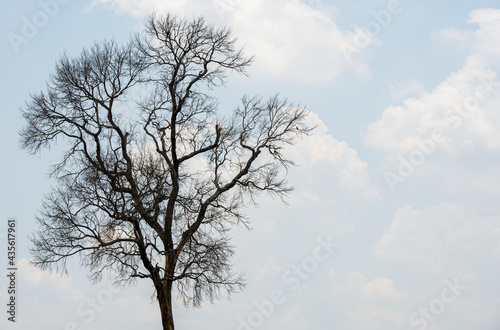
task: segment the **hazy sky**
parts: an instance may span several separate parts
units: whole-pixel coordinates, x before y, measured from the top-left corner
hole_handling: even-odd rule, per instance
[[[73,56],[95,41],[112,38],[125,43],[131,34],[140,31],[145,16],[155,8],[158,14],[169,12],[190,17],[203,15],[213,24],[230,26],[248,55],[255,54],[255,61],[247,77],[231,76],[225,87],[214,91],[224,113],[233,109],[244,94],[270,95],[276,93],[306,107],[317,130],[286,153],[302,165],[290,171],[289,180],[296,187],[287,204],[263,195],[259,208],[247,210],[252,219],[253,230],[237,229],[233,233],[236,252],[234,270],[246,273],[247,286],[244,291],[194,310],[184,308],[179,300],[174,303],[177,329],[263,330],[320,329],[353,330],[434,329],[500,329],[500,152],[500,16],[499,1],[403,0],[399,1],[269,0],[40,0],[1,0],[0,5],[0,92],[2,97],[1,146],[0,250],[2,271],[6,269],[6,240],[7,218],[16,217],[18,229],[18,323],[7,325],[5,310],[0,322],[2,329],[66,330],[71,329],[160,329],[160,318],[148,281],[124,290],[116,290],[105,282],[91,285],[76,258],[69,266],[69,278],[31,268],[28,237],[36,228],[35,215],[52,184],[46,175],[51,165],[61,159],[61,147],[31,157],[18,147],[18,134],[23,125],[19,109],[32,92],[42,91],[56,61],[64,51]],[[7,279],[0,281],[0,305],[7,303]]]

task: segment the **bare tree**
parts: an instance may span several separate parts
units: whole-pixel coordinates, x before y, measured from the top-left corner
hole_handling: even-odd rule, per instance
[[[66,271],[67,257],[79,254],[82,264],[89,269],[93,280],[100,280],[105,270],[110,270],[117,282],[127,282],[146,277],[153,282],[164,329],[174,329],[172,306],[173,290],[183,298],[186,305],[198,306],[205,297],[211,301],[244,285],[241,276],[232,272],[230,260],[233,250],[229,243],[228,232],[234,225],[249,223],[242,211],[262,191],[284,197],[289,191],[282,169],[293,163],[283,157],[283,148],[310,130],[305,123],[306,111],[275,96],[268,99],[244,97],[241,104],[230,117],[217,116],[217,101],[208,94],[213,87],[221,86],[230,72],[244,73],[251,61],[235,45],[235,41],[227,28],[217,29],[201,19],[187,20],[172,16],[160,17],[153,15],[147,20],[145,32],[123,47],[112,41],[97,43],[74,58],[64,55],[58,62],[45,92],[33,94],[22,110],[27,124],[21,133],[22,146],[33,154],[62,140],[68,148],[62,160],[50,172],[57,181],[57,187],[46,197],[38,218],[40,229],[32,236],[34,261],[39,267]],[[144,97],[134,99],[133,90],[140,90]]]

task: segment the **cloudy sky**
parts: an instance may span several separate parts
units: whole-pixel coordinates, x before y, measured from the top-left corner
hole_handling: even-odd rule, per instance
[[[230,77],[226,86],[213,92],[221,101],[221,111],[231,110],[244,94],[268,95],[278,93],[310,110],[310,120],[318,128],[286,152],[301,165],[288,175],[295,188],[286,205],[269,197],[261,197],[259,209],[249,209],[253,230],[237,229],[233,233],[236,248],[235,270],[245,272],[248,285],[244,291],[194,310],[184,308],[179,300],[174,304],[177,329],[336,329],[340,330],[445,329],[500,329],[500,171],[500,78],[500,8],[497,1],[364,0],[352,1],[324,0],[1,0],[0,21],[2,116],[0,134],[1,148],[0,249],[5,252],[7,219],[15,217],[18,225],[18,323],[7,324],[5,311],[0,321],[2,329],[159,329],[160,321],[150,284],[145,282],[123,290],[112,287],[107,281],[91,285],[76,258],[69,266],[69,278],[30,267],[29,236],[36,228],[34,217],[52,183],[47,177],[48,168],[62,156],[59,147],[32,157],[18,147],[18,132],[23,125],[19,109],[32,92],[43,90],[57,58],[64,52],[74,56],[95,41],[113,38],[122,43],[141,28],[145,16],[155,9],[159,14],[169,12],[189,17],[203,15],[213,24],[230,26],[247,53],[256,55],[249,77]],[[7,302],[7,277],[0,281],[1,306]]]

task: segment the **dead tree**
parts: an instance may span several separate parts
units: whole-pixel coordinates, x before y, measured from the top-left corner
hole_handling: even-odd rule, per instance
[[[58,142],[68,147],[63,159],[50,172],[58,185],[46,197],[38,216],[40,228],[32,237],[34,262],[40,267],[65,271],[67,258],[76,254],[97,282],[105,271],[111,271],[118,283],[149,278],[154,285],[164,329],[174,329],[172,295],[177,292],[187,305],[198,306],[205,297],[211,301],[244,285],[241,276],[232,272],[230,260],[233,253],[227,234],[231,227],[250,221],[241,211],[261,192],[268,192],[282,197],[290,191],[283,169],[292,163],[283,157],[283,148],[309,129],[305,123],[306,110],[292,105],[276,96],[270,98],[244,97],[232,116],[217,115],[217,100],[210,95],[210,90],[222,84],[230,72],[244,73],[251,61],[235,45],[235,40],[227,28],[216,29],[201,18],[188,20],[172,16],[160,17],[153,15],[147,20],[145,32],[132,38],[128,45],[120,46],[112,41],[100,42],[82,52],[78,57],[62,56],[49,80],[46,91],[32,95],[21,111],[27,123],[21,133],[22,146],[33,154]]]

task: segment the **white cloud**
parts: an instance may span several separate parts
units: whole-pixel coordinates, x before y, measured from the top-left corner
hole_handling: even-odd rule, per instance
[[[74,306],[83,299],[84,295],[81,291],[73,287],[73,282],[70,277],[46,271],[42,271],[32,266],[27,259],[22,259],[17,262],[16,294],[18,315],[16,321],[16,326],[23,328],[28,329],[46,326],[46,328],[63,328],[67,315],[75,310],[68,306]],[[6,286],[2,286],[2,292],[7,292]],[[0,323],[3,326],[2,322],[7,320],[3,317]],[[56,315],[63,315],[63,317],[56,317]],[[53,299],[57,296],[58,302]]]
[[[401,105],[387,107],[383,112],[380,119],[369,125],[364,136],[365,143],[388,152],[388,162],[385,166],[391,169],[396,169],[403,163],[402,159],[411,161],[414,155],[413,163],[423,163],[419,158],[430,158],[436,151],[443,152],[448,156],[454,156],[468,154],[475,152],[497,152],[500,148],[500,132],[497,128],[500,124],[500,84],[496,68],[500,67],[500,10],[492,9],[482,9],[471,12],[468,23],[479,25],[476,30],[460,30],[453,28],[444,29],[435,33],[433,38],[455,42],[460,47],[468,49],[469,54],[462,68],[452,73],[431,92],[404,99]],[[394,94],[399,91],[406,92],[404,86],[394,89]],[[461,173],[462,179],[469,176],[465,173]],[[418,90],[418,84],[414,84],[413,89]],[[457,165],[457,161],[453,161],[453,166]]]
[[[331,302],[337,312],[347,316],[351,321],[345,323],[340,329],[359,330],[363,329],[376,330],[385,330],[414,329],[423,323],[417,321],[422,318],[425,312],[430,313],[431,322],[427,322],[428,329],[462,329],[477,328],[478,317],[488,329],[493,329],[498,323],[498,318],[495,310],[496,292],[492,285],[496,281],[495,272],[486,280],[482,278],[475,278],[463,273],[458,276],[445,276],[441,274],[432,276],[424,275],[417,270],[410,276],[411,281],[403,285],[406,291],[398,291],[390,278],[378,278],[368,281],[364,275],[358,272],[351,272],[348,276],[347,283],[340,284],[334,270],[329,269],[330,279],[333,288],[325,294],[333,296]],[[444,312],[434,312],[437,304],[444,303]],[[402,282],[406,282],[410,278],[406,275]],[[446,269],[448,274],[453,269]]]
[[[390,260],[405,263],[424,273],[441,273],[445,271],[454,274],[460,273],[464,276],[472,276],[475,272],[480,273],[483,266],[500,257],[500,215],[482,216],[476,215],[469,207],[447,203],[436,206],[417,210],[410,206],[402,206],[395,215],[390,226],[375,247],[375,253],[384,260]]]
[[[260,310],[256,307],[246,315],[240,318],[240,322],[236,328],[239,329],[259,329],[266,330],[270,329],[277,330],[295,329],[299,330],[311,328],[307,319],[297,304],[287,304],[285,301],[284,305],[278,305],[271,308],[268,304],[265,308],[269,308],[267,311],[263,309]],[[258,302],[262,303],[262,299]]]
[[[196,15],[202,15],[215,22],[230,26],[240,42],[244,45],[247,54],[255,54],[256,58],[252,70],[252,74],[282,80],[321,81],[331,80],[347,69],[351,68],[364,75],[369,71],[366,62],[370,47],[379,43],[375,38],[367,38],[360,47],[359,40],[364,33],[361,28],[354,26],[352,31],[341,31],[334,19],[338,9],[322,4],[313,5],[297,0],[278,0],[274,1],[256,0],[252,1],[234,0],[213,0],[209,1],[195,0],[162,1],[158,0],[93,0],[91,7],[103,5],[119,13],[126,13],[139,17],[149,14],[153,8],[159,13],[171,12],[189,17]],[[351,56],[346,56],[345,47],[353,48]]]
[[[73,282],[70,277],[53,272],[42,271],[35,267],[26,259],[21,259],[18,263],[20,278],[20,282],[23,282],[24,289],[29,290],[43,289],[48,286],[50,287],[52,291],[59,293],[64,293],[64,299],[68,302],[77,302],[83,298],[83,292],[73,288]]]
[[[360,326],[355,329],[382,329],[382,327],[379,327],[381,320],[395,326],[399,329],[404,329],[407,324],[407,314],[403,312],[394,310],[377,305],[363,305],[358,307],[357,307],[351,312],[347,316],[357,322]]]
[[[478,159],[492,159],[500,149],[500,111],[500,82],[498,78],[500,67],[500,9],[480,9],[470,13],[468,23],[478,25],[475,30],[461,30],[454,28],[447,28],[437,32],[433,36],[436,40],[452,42],[459,48],[465,50],[467,56],[462,67],[448,76],[431,91],[404,99],[401,104],[387,107],[379,119],[367,127],[364,137],[365,144],[387,151],[387,161],[382,165],[385,170],[384,177],[389,187],[393,192],[397,185],[409,179],[437,173],[444,184],[445,189],[480,200],[479,196],[485,196],[485,189],[491,192],[497,191],[496,161],[487,161],[479,165],[469,166]],[[403,96],[406,89],[402,86],[393,90],[393,95],[396,96],[400,90]],[[416,83],[413,88],[418,91]]]
[[[296,305],[287,309],[280,317],[278,322],[282,329],[305,329],[309,328],[306,318],[301,315],[299,307]],[[274,325],[271,329],[277,329]]]
[[[436,32],[431,36],[436,40],[442,42],[448,42],[454,44],[460,49],[469,50],[470,53],[475,55],[486,61],[498,62],[498,56],[500,53],[500,48],[497,43],[500,39],[500,9],[485,8],[472,11],[469,15],[467,23],[479,26],[475,31],[455,28],[445,28]]]
[[[444,28],[444,29],[437,31],[432,34],[432,38],[437,42],[445,42],[450,43],[456,47],[461,50],[470,49],[472,41],[474,37],[474,32],[469,30],[463,30],[455,28]]]
[[[28,329],[67,329],[71,328],[86,329],[106,329],[117,327],[124,329],[132,329],[142,325],[146,327],[157,325],[160,316],[155,303],[151,304],[149,298],[152,291],[145,282],[141,282],[139,286],[123,291],[108,284],[91,285],[85,279],[79,280],[53,272],[43,271],[35,267],[26,259],[20,259],[17,264],[17,280],[18,318],[15,325],[19,328]],[[117,320],[115,315],[122,315],[126,316]],[[2,292],[7,292],[6,288],[2,286]]]
[[[500,9],[480,9],[472,12],[469,16],[468,23],[471,24],[476,24],[480,26],[474,33],[473,51],[481,56],[482,59],[486,61],[498,62],[498,57],[500,54],[500,47],[498,43],[500,40]]]
[[[370,182],[367,163],[360,160],[357,151],[349,147],[346,142],[336,140],[332,135],[328,133],[327,127],[317,114],[311,112],[309,118],[310,125],[316,127],[312,134],[300,140],[294,147],[289,150],[290,158],[301,165],[299,169],[303,184],[309,189],[304,190],[304,196],[314,202],[327,201],[330,194],[340,188],[344,192],[351,192],[370,200],[375,200],[379,199],[379,192]],[[316,188],[316,191],[311,191],[310,188]]]
[[[342,315],[346,315],[350,320],[337,329],[354,329],[358,330],[365,329],[375,330],[400,329],[407,329],[408,319],[408,311],[412,308],[407,306],[411,298],[407,292],[398,290],[391,279],[383,277],[378,277],[374,278],[370,281],[361,273],[356,271],[350,272],[347,277],[347,281],[344,283],[333,268],[329,268],[329,280],[331,284],[330,290],[324,293],[332,297],[331,304],[338,305],[334,308]],[[341,297],[340,301],[337,297]]]
[[[414,79],[409,80],[411,81],[405,82],[397,82],[389,86],[389,92],[388,90],[389,98],[393,101],[399,101],[405,98],[412,96],[418,95],[425,91],[424,85],[421,82]]]
[[[406,299],[408,295],[403,292],[399,292],[395,287],[391,279],[387,278],[375,278],[371,281],[367,281],[365,276],[358,272],[353,272],[349,274],[348,284],[349,287],[361,293],[363,300],[388,301],[400,301]]]
[[[435,139],[434,144],[436,148],[454,153],[465,148],[479,148],[496,149],[500,148],[500,133],[496,128],[500,123],[500,116],[497,109],[500,105],[499,87],[500,83],[496,80],[497,74],[485,66],[484,62],[474,56],[470,56],[462,69],[452,74],[443,82],[438,85],[432,92],[424,94],[417,98],[407,98],[401,106],[392,106],[385,109],[380,119],[368,126],[365,137],[365,142],[372,146],[404,155],[409,153],[416,148],[418,143],[430,139],[438,132],[443,138]]]

